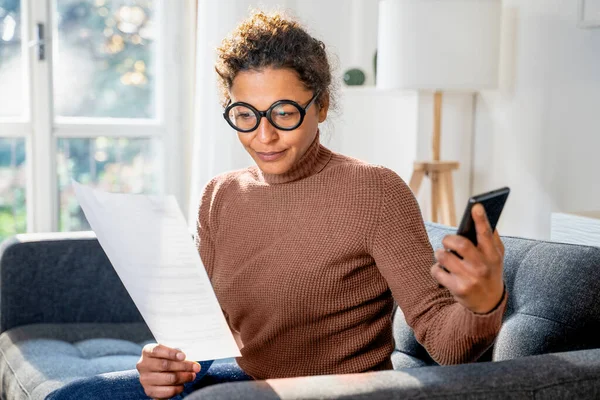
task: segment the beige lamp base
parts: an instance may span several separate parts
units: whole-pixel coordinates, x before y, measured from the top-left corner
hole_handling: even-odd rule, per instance
[[[425,162],[415,162],[412,176],[409,185],[415,196],[417,195],[425,175],[431,179],[431,222],[439,222],[445,225],[456,226],[456,219],[453,182],[452,177],[452,171],[459,168],[459,163],[454,161],[429,161]]]

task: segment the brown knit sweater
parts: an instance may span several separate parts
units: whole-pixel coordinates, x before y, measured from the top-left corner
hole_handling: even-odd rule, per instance
[[[456,302],[446,289],[440,289],[429,271],[434,259],[417,202],[404,181],[393,171],[332,152],[319,144],[318,134],[315,141],[293,169],[282,175],[265,175],[256,166],[218,176],[207,185],[201,201],[198,224],[197,246],[231,330],[239,333],[244,345],[238,363],[243,370],[258,379],[324,374],[349,373],[391,368],[390,355],[394,347],[391,317],[395,298],[417,338],[438,363],[447,364],[473,361],[492,344],[499,329],[507,298],[493,311],[485,315],[474,314]]]

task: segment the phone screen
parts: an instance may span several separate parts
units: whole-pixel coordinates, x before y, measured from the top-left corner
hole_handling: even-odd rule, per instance
[[[494,231],[511,189],[507,187],[502,188],[471,197],[469,200],[458,229],[457,234],[466,237],[475,245],[477,245],[477,235],[474,222],[472,218],[471,211],[473,206],[478,203],[482,204],[486,212],[492,231]]]

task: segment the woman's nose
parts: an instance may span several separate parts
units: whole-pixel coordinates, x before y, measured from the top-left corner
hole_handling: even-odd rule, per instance
[[[277,135],[277,130],[270,122],[266,117],[262,117],[259,125],[257,129],[257,136],[260,142],[267,143],[273,140]]]

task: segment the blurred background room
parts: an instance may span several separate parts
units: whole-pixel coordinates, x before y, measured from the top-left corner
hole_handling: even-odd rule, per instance
[[[222,116],[213,65],[220,40],[253,8],[284,10],[296,17],[326,44],[335,66],[339,107],[322,127],[322,143],[333,150],[393,169],[409,184],[415,161],[431,159],[436,89],[394,82],[395,71],[425,62],[448,70],[457,53],[434,49],[447,62],[419,61],[417,54],[429,43],[416,35],[410,52],[406,50],[406,37],[399,34],[409,21],[411,31],[434,29],[439,44],[457,30],[465,13],[454,7],[439,13],[444,3],[471,8],[470,2],[497,6],[497,26],[481,22],[477,9],[465,37],[487,38],[498,47],[472,48],[457,68],[467,71],[486,60],[493,64],[491,87],[469,81],[469,90],[447,90],[440,105],[441,127],[440,159],[457,161],[461,166],[452,172],[453,213],[459,217],[469,196],[506,185],[513,189],[499,225],[500,233],[550,240],[553,218],[560,214],[600,211],[600,111],[600,0],[422,0],[420,13],[410,14],[411,0],[0,0],[0,240],[22,232],[74,231],[90,229],[70,187],[71,179],[111,192],[173,194],[193,228],[202,187],[216,174],[249,166],[253,163]],[[426,178],[417,194],[425,219],[431,220],[431,187]]]

